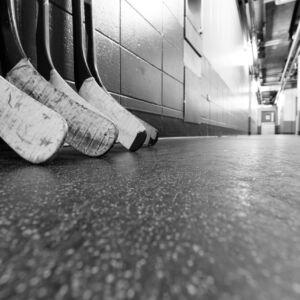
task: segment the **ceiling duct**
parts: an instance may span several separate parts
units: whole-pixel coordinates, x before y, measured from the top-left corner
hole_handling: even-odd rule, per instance
[[[300,51],[300,47],[299,43],[300,39],[300,21],[298,24],[297,30],[295,34],[293,42],[291,47],[289,53],[283,72],[281,78],[280,84],[280,88],[278,92],[275,100],[275,104],[276,104],[279,98],[281,91],[284,90],[285,86],[286,85],[290,75],[295,66],[298,55],[299,57]]]

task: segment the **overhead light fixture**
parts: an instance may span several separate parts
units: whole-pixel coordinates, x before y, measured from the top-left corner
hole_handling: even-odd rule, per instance
[[[277,85],[261,86],[260,90],[262,91],[260,92],[265,92],[278,91],[280,89],[280,85],[279,84]]]
[[[278,5],[287,4],[285,3],[294,2],[297,0],[275,0],[275,4]]]

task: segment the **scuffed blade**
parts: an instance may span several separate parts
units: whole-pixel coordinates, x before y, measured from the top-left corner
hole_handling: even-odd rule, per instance
[[[51,158],[60,148],[64,141],[68,128],[66,121],[58,114],[30,97],[18,89],[0,76],[0,136],[13,150],[26,160],[32,163],[41,163]]]
[[[97,83],[93,77],[92,77],[85,80],[80,89],[79,92],[80,95],[98,110],[107,116],[115,123],[119,130],[119,136],[118,140],[125,148],[131,151],[135,151],[140,148],[143,144],[146,138],[146,129],[139,120],[116,101],[112,96],[105,92]]]
[[[59,113],[65,118],[69,126],[69,130],[66,138],[66,142],[79,151],[89,156],[100,156],[106,153],[112,147],[118,136],[118,130],[112,122],[103,116],[96,113],[83,104],[80,104],[69,97],[64,93],[58,90],[41,76],[27,59],[22,59],[7,75],[7,79],[16,86],[38,101]]]

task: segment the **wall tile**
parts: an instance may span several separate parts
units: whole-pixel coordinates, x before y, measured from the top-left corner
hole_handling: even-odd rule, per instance
[[[144,100],[160,105],[162,104],[161,98],[162,90],[162,72],[156,68],[140,59],[122,48],[121,55],[121,93],[125,95]]]
[[[200,83],[201,79],[188,69],[186,69],[185,74],[185,84],[186,82],[185,91],[185,121],[199,123],[201,122],[201,117],[209,118],[209,102],[205,98],[201,96],[201,85]]]
[[[216,53],[214,48],[200,58],[190,46],[186,46],[185,57],[184,52],[183,22],[184,18],[184,0],[94,0],[95,25],[98,30],[96,37],[97,55],[99,70],[105,85],[116,99],[130,109],[154,116],[160,119],[168,120],[168,126],[174,136],[180,128],[173,128],[173,122],[182,122],[182,126],[188,124],[180,120],[183,116],[183,97],[185,101],[185,122],[203,123],[239,129],[247,128],[247,111],[242,106],[245,100],[238,101],[239,96],[235,90],[230,90],[225,82],[216,70],[220,71],[214,60]],[[51,29],[51,50],[55,66],[61,74],[71,84],[74,80],[73,53],[72,14],[71,0],[50,0]],[[37,64],[36,29],[36,0],[16,0],[19,26],[22,40],[26,52],[31,58],[33,63]],[[202,20],[188,11],[188,17],[186,21],[186,38],[197,50],[202,56],[202,37],[197,31]],[[208,31],[204,33],[210,43],[215,40],[214,31],[214,10],[210,16],[205,14],[204,22]],[[221,5],[207,0],[204,4],[208,7],[214,6],[220,9]],[[190,69],[186,68],[186,85],[184,89],[184,62]],[[209,24],[205,18],[211,19]],[[222,27],[220,32],[226,32]]]
[[[146,0],[125,0],[133,7],[157,30],[162,33],[162,0],[150,0],[152,1]],[[124,0],[120,1],[124,2]]]
[[[186,41],[184,41],[184,65],[190,69],[193,73],[199,77],[203,76],[202,75],[202,59]]]
[[[168,7],[164,4],[163,7],[163,30],[164,38],[169,41],[172,45],[180,49],[182,49],[183,45],[182,40],[183,42],[183,32],[184,34],[183,28],[180,24],[176,18],[170,11]]]
[[[162,109],[162,114],[165,116],[167,116],[175,118],[183,119],[183,112],[181,111],[175,110],[170,108],[164,107]]]
[[[200,85],[201,89],[200,91],[201,95],[205,98],[207,98],[207,97],[209,93],[209,83],[207,79],[206,79],[203,75],[200,80]]]
[[[163,39],[163,70],[167,73],[174,77],[181,82],[183,82],[183,51],[177,48],[176,48],[167,41]]]
[[[120,0],[97,0],[93,2],[94,4],[95,27],[101,31],[101,32],[109,37],[118,43],[120,40]]]
[[[203,39],[201,33],[200,35],[193,26],[188,18],[185,18],[185,37],[192,45],[197,51],[201,56],[203,53]]]
[[[179,111],[183,111],[183,84],[174,79],[166,74],[163,74],[163,106],[166,107],[178,110]]]
[[[150,113],[162,115],[162,107],[158,105],[157,105],[147,102],[135,99],[129,97],[121,96],[120,99],[120,103],[125,107],[128,109],[136,110]]]
[[[206,97],[201,96],[200,99],[200,115],[205,118],[208,119],[209,119],[210,115],[210,111],[209,102]]]
[[[184,1],[182,0],[163,0],[165,4],[176,18],[181,26],[183,26],[184,12]]]
[[[162,36],[140,15],[125,1],[122,1],[121,30],[121,44],[128,49],[137,55],[141,57],[158,68],[162,69]]]
[[[31,61],[36,67],[37,63],[36,35],[37,17],[37,4],[35,0],[27,0],[25,5],[24,1],[18,0],[17,9],[19,12],[17,19],[18,24],[18,28],[22,45],[26,54],[31,60]]]
[[[102,79],[104,84],[108,90],[116,93],[120,93],[120,47],[118,44],[107,38],[100,33],[96,31],[95,33],[96,45],[96,50],[98,66],[99,73]]]

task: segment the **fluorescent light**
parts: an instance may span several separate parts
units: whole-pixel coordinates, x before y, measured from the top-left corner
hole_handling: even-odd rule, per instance
[[[275,4],[278,5],[287,4],[285,3],[294,2],[297,0],[275,0]]]
[[[269,86],[261,86],[261,92],[266,92],[276,90],[274,91],[278,91],[280,87],[280,85],[271,85]]]

